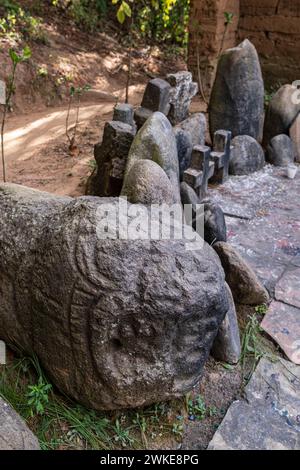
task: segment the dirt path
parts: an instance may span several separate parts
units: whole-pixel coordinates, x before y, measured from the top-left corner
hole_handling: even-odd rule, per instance
[[[76,196],[84,193],[84,187],[86,179],[91,172],[91,161],[93,157],[93,146],[100,140],[105,122],[111,118],[116,99],[113,95],[106,95],[93,90],[86,99],[80,110],[78,139],[79,155],[75,157],[71,156],[68,150],[65,132],[67,111],[67,107],[53,108],[48,111],[33,113],[10,118],[6,126],[5,139],[5,150],[7,170],[7,181],[17,183],[58,194]],[[140,87],[134,87],[131,91],[130,103],[136,104],[140,101],[141,91]],[[71,112],[70,123],[74,123],[75,112]],[[0,169],[0,176],[2,179],[2,168]]]

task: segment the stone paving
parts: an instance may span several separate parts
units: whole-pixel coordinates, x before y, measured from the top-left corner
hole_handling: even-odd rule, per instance
[[[208,449],[300,449],[300,366],[300,325],[300,171],[292,181],[286,177],[284,169],[267,165],[264,169],[249,176],[232,177],[222,186],[210,190],[209,197],[220,205],[225,213],[228,231],[228,242],[232,244],[252,267],[271,295],[272,301],[261,325],[265,332],[274,339],[291,362],[281,360],[275,364],[262,358],[246,390],[246,400],[234,402],[229,409],[223,421],[210,444]]]

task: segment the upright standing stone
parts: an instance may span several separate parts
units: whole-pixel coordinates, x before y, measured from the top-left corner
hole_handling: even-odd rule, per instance
[[[143,125],[144,125],[148,118],[149,119],[153,113],[153,111],[143,107],[139,107],[135,110],[134,115],[134,119],[136,123],[138,131]]]
[[[94,153],[97,164],[96,172],[92,175],[88,184],[88,189],[87,193],[93,195],[102,197],[119,196],[122,187],[125,168],[129,151],[135,135],[135,130],[131,125],[116,121],[110,121],[105,124],[102,143],[96,145]]]
[[[212,176],[214,172],[215,165],[210,159],[210,148],[206,146],[199,146],[194,146],[192,153],[191,163],[189,168],[184,171],[183,180],[194,189],[198,196],[201,202],[207,195],[208,187],[208,181]]]
[[[300,91],[297,91],[297,86],[286,84],[277,91],[270,102],[266,114],[264,129],[263,147],[266,149],[271,139],[275,136],[281,134],[288,134],[290,128],[300,111],[300,102],[299,97]]]
[[[126,168],[124,182],[125,187],[127,177],[132,167],[136,161],[144,159],[152,160],[160,166],[166,173],[172,184],[176,203],[180,202],[179,173],[179,167],[176,141],[172,127],[169,121],[165,115],[159,112],[155,112],[150,117],[136,135],[129,152]]]
[[[253,137],[257,140],[261,140],[263,127],[264,113],[264,85],[258,55],[255,48],[250,41],[245,40],[238,46],[234,48],[226,50],[220,58],[209,104],[209,113],[210,129],[212,140],[215,132],[220,129],[227,129],[232,131],[233,137],[240,135],[248,135]]]
[[[186,71],[182,71],[174,74],[167,75],[166,80],[168,81],[172,88],[170,91],[170,109],[168,117],[173,126],[184,120],[188,117],[190,104],[192,99],[196,94],[198,90],[198,84],[192,81],[192,74]]]
[[[146,108],[154,112],[159,111],[166,115],[169,113],[170,107],[170,92],[171,88],[170,84],[166,81],[160,78],[156,78],[149,81],[146,88],[141,105],[144,108]]]

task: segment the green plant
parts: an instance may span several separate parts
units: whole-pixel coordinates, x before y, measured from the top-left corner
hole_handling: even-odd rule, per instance
[[[3,106],[3,111],[1,129],[1,151],[2,161],[3,177],[3,181],[6,182],[6,168],[4,146],[4,133],[7,114],[11,103],[11,99],[13,94],[15,90],[15,79],[17,67],[21,62],[28,60],[31,56],[31,50],[27,45],[19,54],[13,49],[9,49],[9,54],[12,64],[12,70],[11,74],[8,79],[7,85],[7,89],[5,102]]]
[[[134,440],[130,435],[130,430],[128,429],[124,429],[121,424],[119,420],[120,419],[116,419],[114,427],[115,434],[114,437],[115,442],[116,442],[120,443],[122,447],[132,446],[134,444]]]
[[[77,131],[79,120],[79,115],[81,98],[84,93],[90,89],[90,85],[86,85],[82,87],[76,87],[72,84],[69,89],[69,96],[67,113],[66,120],[66,135],[69,142],[69,150],[72,151],[76,150],[76,144],[75,146],[76,141]],[[76,112],[75,123],[72,129],[72,134],[69,125],[70,114],[74,98],[76,101]]]
[[[230,12],[226,12],[225,10],[224,15],[224,29],[221,43],[220,47],[219,56],[222,54],[224,46],[227,33],[229,27],[232,22],[233,22],[234,14]]]
[[[194,420],[200,420],[204,419],[205,416],[207,411],[206,405],[201,395],[199,395],[195,398],[191,398],[188,394],[186,404],[189,417],[189,419]]]
[[[255,307],[255,312],[260,315],[265,315],[268,309],[267,305],[266,304],[262,304]]]
[[[27,396],[28,400],[28,404],[31,408],[31,415],[33,416],[36,414],[44,414],[45,410],[45,406],[49,403],[49,395],[51,388],[52,390],[52,385],[48,383],[44,383],[44,379],[40,376],[37,384],[28,386],[28,391]]]

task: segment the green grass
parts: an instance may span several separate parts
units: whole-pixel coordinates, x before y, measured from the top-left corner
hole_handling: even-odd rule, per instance
[[[242,339],[240,363],[243,371],[244,381],[247,382],[256,368],[258,362],[261,358],[266,357],[271,360],[275,360],[279,358],[275,353],[275,348],[271,342],[264,336],[264,332],[260,326],[261,321],[264,315],[267,311],[267,307],[265,304],[255,307],[254,313],[248,316],[248,321],[245,327]]]
[[[8,402],[21,415],[38,438],[42,449],[46,450],[67,449],[92,449],[99,450],[148,448],[155,440],[168,439],[178,440],[182,436],[185,410],[184,400],[176,400],[172,402],[158,404],[142,409],[112,412],[97,412],[86,408],[62,396],[49,382],[36,358],[14,358],[5,366],[0,366],[0,396]]]

